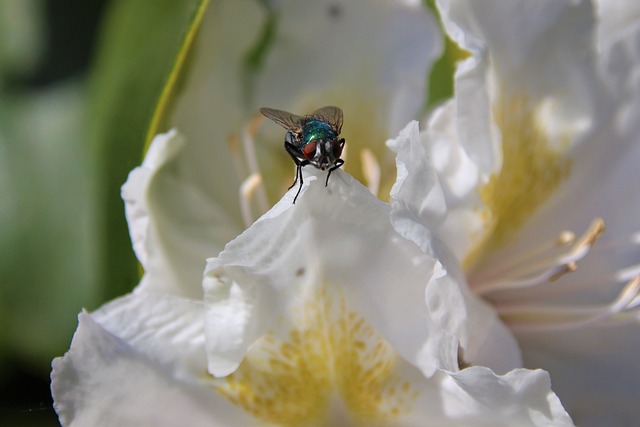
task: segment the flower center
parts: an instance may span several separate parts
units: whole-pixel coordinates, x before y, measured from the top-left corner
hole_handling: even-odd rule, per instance
[[[418,394],[411,389],[410,382],[396,373],[396,354],[389,344],[377,335],[361,316],[346,309],[344,298],[337,304],[332,304],[326,288],[317,292],[301,306],[293,329],[281,339],[276,333],[266,335],[253,345],[249,353],[236,372],[221,380],[216,380],[216,389],[230,401],[263,421],[285,426],[324,425],[366,425],[383,423],[409,412]]]
[[[571,168],[571,161],[562,155],[561,147],[554,147],[538,124],[536,112],[526,96],[516,96],[499,101],[494,109],[494,119],[501,133],[502,164],[499,170],[492,174],[488,182],[480,190],[480,196],[486,207],[482,214],[484,222],[483,233],[478,242],[465,259],[465,265],[468,269],[507,243],[542,203],[546,201],[558,187],[569,175]]]
[[[564,276],[577,270],[579,261],[584,260],[604,232],[604,220],[595,218],[590,227],[578,238],[572,231],[563,231],[554,239],[524,253],[520,251],[497,251],[507,245],[530,217],[552,194],[571,172],[571,161],[562,155],[568,140],[552,145],[538,123],[536,111],[525,97],[516,97],[499,102],[494,109],[494,117],[502,136],[502,166],[480,190],[480,196],[486,207],[482,214],[485,225],[482,235],[465,260],[469,283],[473,290],[494,306],[504,322],[514,331],[531,331],[580,328],[599,323],[634,319],[638,316],[640,301],[640,267],[635,266],[601,278],[596,282],[592,280],[566,280]],[[610,287],[615,297],[608,304],[586,306],[576,303],[584,293],[591,291],[595,284]],[[567,299],[574,304],[558,303]]]

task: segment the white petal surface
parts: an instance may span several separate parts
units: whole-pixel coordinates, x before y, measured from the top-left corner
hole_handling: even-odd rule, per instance
[[[187,425],[192,426],[217,426],[244,425],[251,420],[217,395],[214,390],[201,385],[180,380],[165,366],[157,361],[141,354],[128,344],[103,329],[86,312],[79,315],[79,325],[68,353],[64,357],[53,360],[52,393],[55,401],[54,406],[64,427],[167,426]]]
[[[606,50],[610,40],[620,34],[628,31],[628,29],[638,25],[638,20],[640,17],[640,3],[634,0],[596,0],[598,20],[598,40],[601,51]]]
[[[544,119],[549,130],[557,137],[582,131],[591,114],[598,95],[592,52],[592,7],[589,1],[551,0],[529,2],[525,0],[493,1],[442,0],[438,2],[447,31],[461,47],[470,51],[474,55],[461,64],[456,74],[456,109],[459,116],[457,125],[460,141],[480,170],[487,174],[500,165],[499,141],[500,135],[490,117],[492,107],[497,95],[525,96],[536,102],[549,101]]]
[[[549,375],[543,371],[515,370],[500,378],[484,367],[473,367],[451,375],[443,380],[443,405],[450,417],[457,420],[456,426],[573,426],[573,422],[562,406],[557,396],[551,391]]]
[[[570,307],[582,304],[605,304],[612,300],[630,277],[624,280],[617,278],[638,264],[640,249],[636,238],[639,225],[640,199],[637,195],[638,170],[637,161],[640,151],[639,31],[637,2],[598,2],[597,41],[590,3],[585,1],[565,2],[471,2],[441,1],[448,30],[459,43],[474,54],[458,71],[455,108],[441,109],[440,114],[449,114],[449,136],[467,149],[470,157],[486,174],[499,164],[499,156],[495,155],[501,136],[493,126],[490,107],[496,94],[518,91],[543,105],[539,126],[549,136],[566,133],[567,155],[572,160],[570,176],[527,221],[510,242],[479,267],[496,280],[509,281],[512,277],[500,277],[498,273],[519,262],[525,267],[528,254],[554,241],[565,229],[581,234],[595,218],[603,218],[606,230],[587,257],[578,264],[578,270],[544,286],[502,293],[494,302],[500,304],[564,304]],[[518,334],[527,367],[549,369],[560,396],[567,400],[570,412],[576,410],[579,425],[625,425],[637,409],[626,393],[640,383],[636,370],[621,367],[622,361],[638,353],[637,320],[630,317],[624,329],[590,327],[583,331]],[[435,161],[450,210],[445,226],[440,231],[444,240],[451,243],[458,258],[463,261],[471,239],[460,239],[455,233],[474,235],[473,209],[458,200],[447,181],[463,183],[455,169],[448,171]],[[480,205],[470,192],[468,200]],[[479,180],[475,190],[476,195],[483,183]],[[437,133],[429,129],[427,136],[432,137]],[[599,399],[610,404],[596,404]],[[602,82],[595,80],[598,71]]]
[[[595,217],[602,218],[607,229],[595,249],[598,255],[587,262],[581,264],[572,280],[579,282],[585,279],[610,275],[620,269],[638,263],[640,257],[637,246],[632,242],[632,235],[639,230],[640,197],[636,196],[636,183],[640,178],[635,159],[640,155],[640,71],[640,22],[634,26],[629,24],[603,41],[604,50],[599,58],[602,76],[610,91],[601,98],[597,119],[597,126],[581,137],[578,146],[571,154],[575,158],[571,175],[566,183],[541,210],[534,215],[517,240],[508,250],[512,252],[525,251],[527,247],[540,241],[549,241],[562,230],[583,231]],[[608,296],[614,295],[615,290],[602,286]],[[599,246],[609,246],[611,250],[598,250]]]
[[[210,372],[216,375],[226,375],[235,369],[252,343],[269,330],[277,332],[293,307],[300,307],[299,294],[319,286],[334,286],[342,290],[349,305],[360,314],[407,360],[430,376],[436,368],[457,369],[457,338],[442,329],[445,325],[460,323],[466,316],[464,303],[452,280],[446,288],[436,286],[444,271],[439,262],[396,233],[389,222],[389,208],[374,197],[350,176],[339,170],[333,173],[328,188],[322,185],[325,174],[310,171],[305,180],[306,187],[294,206],[291,202],[295,188],[269,212],[235,240],[228,244],[220,256],[209,260],[205,274],[206,333]]]
[[[479,233],[484,225],[478,217],[476,208],[481,204],[478,188],[485,183],[484,177],[478,167],[469,157],[466,151],[461,145],[457,132],[454,101],[449,101],[440,108],[436,110],[430,118],[426,128],[420,136],[421,142],[424,146],[427,161],[434,169],[447,205],[446,220],[442,221],[438,229],[439,234],[459,260],[464,258],[473,241],[473,237]],[[417,157],[414,162],[421,160]],[[413,168],[421,167],[416,164]]]
[[[424,145],[420,139],[418,121],[412,121],[400,133],[398,137],[388,141],[387,145],[397,153],[396,159],[397,179],[391,191],[391,204],[393,209],[407,211],[415,215],[415,220],[424,224],[438,225],[448,211],[443,193],[433,168],[421,167],[421,163],[431,164],[431,160]]]
[[[185,375],[199,376],[206,371],[206,361],[204,345],[204,313],[202,301],[197,301],[171,295],[139,291],[109,302],[90,315],[105,330],[125,341],[140,353],[172,367],[176,372],[181,372]]]
[[[561,279],[556,286],[559,291],[555,302],[570,304],[604,304],[612,300],[628,279],[617,280],[615,275],[640,263],[640,245],[634,237],[640,228],[640,199],[636,190],[640,175],[636,160],[640,155],[640,51],[640,24],[626,19],[634,14],[637,3],[633,1],[624,8],[624,2],[618,2],[616,8],[608,4],[600,13],[616,13],[615,17],[605,16],[605,26],[611,20],[622,20],[617,31],[601,32],[601,63],[604,80],[611,90],[600,125],[583,143],[575,173],[565,191],[560,192],[539,215],[535,216],[512,250],[523,250],[527,243],[542,238],[552,238],[552,233],[563,229],[584,230],[590,221],[597,217],[604,218],[605,232],[576,272]],[[637,314],[635,320],[629,318],[627,324],[608,327],[594,327],[583,330],[537,334],[522,334],[518,337],[522,345],[527,367],[540,367],[550,371],[558,392],[581,426],[633,425],[638,414],[634,391],[640,383],[640,371],[634,368],[640,348],[640,326]],[[579,292],[568,293],[561,290],[585,289]]]
[[[551,390],[548,375],[541,371],[515,370],[501,377],[484,367],[472,367],[456,373],[437,370],[429,379],[415,366],[396,356],[396,350],[372,329],[365,318],[351,308],[356,305],[338,286],[327,286],[314,290],[312,284],[303,284],[294,307],[290,307],[289,331],[281,334],[271,331],[253,344],[238,370],[220,380],[222,394],[263,421],[283,425],[353,426],[358,425],[389,426],[573,426],[570,419]]]
[[[256,98],[258,106],[269,103],[290,109],[302,108],[312,102],[317,106],[334,103],[344,110],[346,116],[361,121],[370,120],[370,127],[381,126],[388,134],[377,137],[382,143],[386,136],[395,134],[418,113],[424,102],[426,74],[431,64],[440,53],[442,40],[438,26],[427,9],[418,2],[372,0],[323,0],[308,2],[290,0],[281,2],[282,18],[277,36],[280,43],[275,45],[260,79]]]
[[[213,199],[178,170],[189,144],[176,130],[155,137],[142,165],[132,171],[122,189],[128,223],[135,252],[146,272],[139,288],[175,294],[193,298],[202,298],[201,273],[208,253],[222,247],[223,242],[232,238],[237,230],[230,226],[231,223],[217,207]]]
[[[446,207],[443,194],[434,168],[430,167],[431,159],[427,150],[430,148],[420,136],[417,123],[413,122],[408,125],[395,140],[388,143],[397,152],[398,178],[391,192],[391,221],[394,229],[403,236],[417,244],[423,251],[447,265],[448,269],[443,269],[443,276],[434,278],[439,285],[429,289],[437,289],[438,295],[427,293],[427,302],[431,310],[436,314],[441,310],[450,310],[451,304],[439,304],[443,293],[456,292],[456,298],[464,298],[466,314],[464,318],[456,318],[461,321],[455,324],[449,316],[443,316],[442,327],[458,336],[464,351],[465,361],[490,367],[497,372],[503,373],[521,366],[520,355],[516,341],[498,318],[494,311],[469,291],[463,273],[458,266],[458,261],[434,231],[442,221]]]

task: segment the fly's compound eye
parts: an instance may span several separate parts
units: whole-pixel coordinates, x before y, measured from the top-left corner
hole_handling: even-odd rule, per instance
[[[304,146],[303,152],[305,159],[310,161],[315,157],[316,149],[316,142],[310,142]]]
[[[331,145],[332,154],[334,159],[338,159],[341,157],[342,151],[342,147],[339,141],[333,141],[333,143]]]

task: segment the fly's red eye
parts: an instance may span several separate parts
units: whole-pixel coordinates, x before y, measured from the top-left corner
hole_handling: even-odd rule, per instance
[[[311,142],[307,144],[304,147],[303,151],[305,159],[310,160],[314,158],[316,150],[316,144],[315,142]]]

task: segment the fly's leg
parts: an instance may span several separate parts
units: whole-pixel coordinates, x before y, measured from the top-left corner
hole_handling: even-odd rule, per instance
[[[296,173],[295,177],[294,182],[289,188],[290,189],[294,187],[298,181],[298,176],[300,180],[299,188],[294,199],[293,203],[294,205],[300,192],[303,184],[302,168],[311,163],[307,160],[302,160],[300,159],[303,155],[297,147],[285,140],[285,149],[290,156],[296,164]]]
[[[288,187],[288,191],[289,190],[295,186],[298,180],[298,176],[300,172],[301,174],[301,169],[300,165],[296,165],[296,172],[294,181],[290,187]]]
[[[303,185],[302,168],[301,164],[297,166],[296,175],[296,182],[297,180],[298,174],[300,177],[300,184],[297,192],[294,198],[293,203],[294,205],[300,193]],[[295,185],[295,180],[294,183],[292,186]]]
[[[329,169],[325,183],[325,187],[327,187],[329,178],[332,172],[340,167],[344,164],[344,160],[338,158],[335,162],[333,167]],[[343,148],[345,144],[345,139],[343,138],[338,141],[339,143],[340,148],[337,157],[339,157],[342,152]]]
[[[334,165],[334,166],[329,169],[325,183],[325,187],[328,186],[328,181],[330,176],[332,172],[340,167],[344,164],[344,161],[341,159],[337,159]]]

